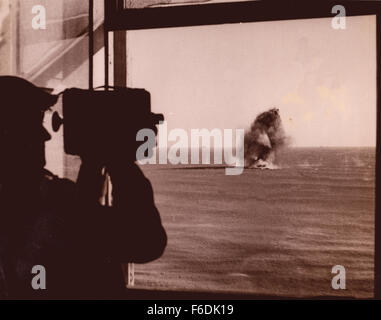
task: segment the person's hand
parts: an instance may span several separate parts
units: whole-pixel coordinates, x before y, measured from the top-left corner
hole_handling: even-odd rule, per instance
[[[102,162],[97,160],[93,157],[86,157],[82,156],[81,158],[82,162],[79,173],[77,183],[79,198],[80,202],[84,204],[91,205],[96,205],[100,203],[100,199],[104,196],[105,192],[106,178],[106,174],[104,166]]]

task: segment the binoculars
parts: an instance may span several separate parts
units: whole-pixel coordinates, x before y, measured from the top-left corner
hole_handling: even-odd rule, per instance
[[[64,148],[66,153],[71,155],[98,154],[106,154],[112,150],[115,152],[115,148],[129,148],[135,152],[137,147],[143,143],[136,141],[136,134],[142,129],[152,129],[156,134],[157,130],[156,127],[164,118],[163,114],[156,114],[151,112],[151,102],[150,93],[144,89],[118,88],[108,91],[86,90],[74,88],[63,91],[63,119],[59,116],[58,112],[54,112],[52,122],[53,129],[56,133],[62,124],[64,125]]]

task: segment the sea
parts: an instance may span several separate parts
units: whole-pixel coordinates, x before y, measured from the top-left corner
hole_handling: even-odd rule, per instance
[[[373,296],[374,267],[375,201],[375,147],[322,148],[288,148],[277,154],[276,163],[272,170],[246,168],[241,175],[231,176],[225,175],[225,167],[220,165],[141,165],[142,170],[153,186],[155,201],[168,235],[168,245],[163,256],[154,262],[135,266],[135,287],[156,290],[238,293],[292,297],[320,297],[331,296],[369,298]],[[332,285],[335,265],[343,267],[345,289],[335,289]],[[73,168],[68,161],[67,171],[73,176]]]

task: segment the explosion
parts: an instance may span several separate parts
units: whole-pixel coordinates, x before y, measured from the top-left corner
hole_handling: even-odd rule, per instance
[[[275,168],[275,159],[278,150],[287,144],[287,138],[283,128],[281,119],[279,113],[279,109],[274,108],[270,110],[259,114],[251,126],[250,131],[245,134],[244,144],[245,158],[245,167],[252,168]]]

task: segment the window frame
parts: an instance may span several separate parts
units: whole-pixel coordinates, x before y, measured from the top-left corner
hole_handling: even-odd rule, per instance
[[[376,164],[376,191],[375,214],[375,241],[374,264],[374,299],[381,299],[381,215],[380,211],[381,205],[381,196],[377,197],[381,175],[380,157],[381,149],[380,141],[381,135],[381,94],[381,60],[380,56],[381,48],[381,3],[376,1],[342,1],[338,2],[321,0],[317,1],[302,1],[298,0],[278,1],[271,0],[265,1],[250,1],[197,4],[145,8],[123,9],[124,0],[105,0],[105,21],[104,26],[106,50],[108,50],[108,32],[160,28],[183,27],[224,24],[287,20],[300,19],[331,18],[337,14],[331,12],[334,5],[343,5],[346,10],[346,16],[376,15],[376,21],[377,97],[377,123]],[[108,84],[108,54],[106,54],[105,65],[106,88]]]

